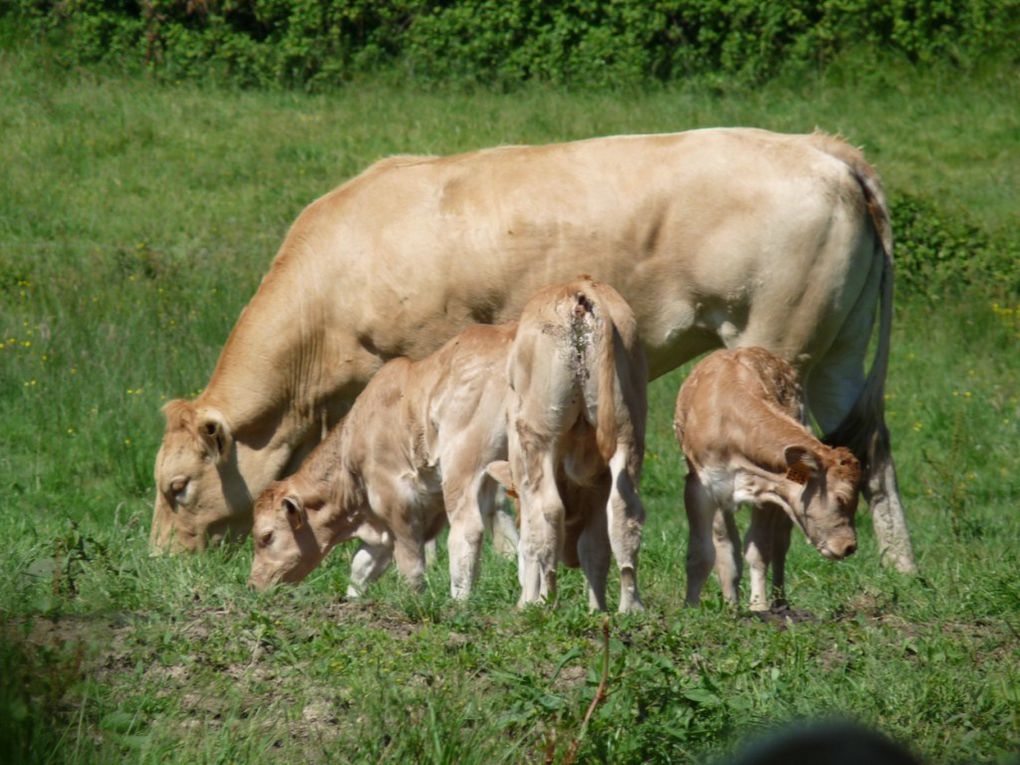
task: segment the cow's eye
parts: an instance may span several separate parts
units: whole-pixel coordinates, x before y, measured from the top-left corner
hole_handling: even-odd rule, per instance
[[[173,479],[170,483],[168,493],[168,499],[175,504],[180,504],[185,500],[189,481],[187,477],[179,476]]]
[[[271,544],[273,537],[273,532],[274,531],[270,530],[263,533],[259,538],[259,543],[261,547],[267,547]]]

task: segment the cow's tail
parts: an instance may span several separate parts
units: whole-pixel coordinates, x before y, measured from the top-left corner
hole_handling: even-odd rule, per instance
[[[889,209],[881,182],[875,170],[864,158],[862,153],[839,138],[818,132],[811,137],[819,148],[844,162],[850,169],[861,188],[867,210],[876,234],[876,254],[881,260],[879,318],[879,335],[874,359],[858,398],[841,423],[823,439],[827,444],[848,446],[863,463],[867,463],[874,429],[884,414],[884,389],[889,359],[892,318],[894,281],[892,228]]]
[[[617,433],[615,382],[614,326],[610,314],[605,306],[592,289],[577,289],[573,298],[573,314],[576,321],[591,328],[590,347],[594,349],[594,365],[588,365],[587,374],[595,376],[595,398],[596,414],[594,422],[597,448],[601,456],[607,463],[616,451]]]

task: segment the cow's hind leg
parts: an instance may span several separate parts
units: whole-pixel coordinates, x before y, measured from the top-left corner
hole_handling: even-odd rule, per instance
[[[904,573],[916,573],[916,564],[898,488],[889,435],[884,419],[884,407],[882,401],[876,401],[869,412],[855,414],[866,421],[850,424],[861,434],[851,446],[861,461],[864,469],[862,492],[871,509],[874,527],[882,562]],[[843,434],[834,433],[852,410],[865,384],[862,361],[865,346],[858,343],[859,348],[840,348],[838,352],[830,352],[811,372],[807,381],[807,398],[812,413],[823,432],[834,437],[825,439],[837,445],[849,445],[838,442]],[[868,339],[865,331],[864,342]]]
[[[620,595],[619,612],[643,610],[638,588],[637,575],[638,557],[645,514],[643,505],[638,494],[638,486],[641,464],[641,455],[639,450],[623,443],[618,443],[616,451],[609,462],[611,481],[610,495],[606,507],[606,520],[610,545],[620,573]]]

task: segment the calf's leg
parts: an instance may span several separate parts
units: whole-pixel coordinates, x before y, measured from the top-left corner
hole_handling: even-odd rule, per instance
[[[463,600],[467,598],[476,579],[484,530],[482,505],[486,507],[490,516],[494,502],[494,489],[489,481],[483,481],[484,474],[476,471],[463,477],[448,475],[444,483],[444,495],[450,527],[448,544],[451,587],[451,595],[454,599]]]
[[[750,575],[750,600],[749,607],[751,611],[767,611],[771,607],[766,593],[767,571],[773,555],[772,518],[774,508],[767,504],[760,507],[753,507],[751,513],[751,523],[746,537],[745,555]]]
[[[689,530],[689,539],[686,560],[687,581],[685,602],[689,606],[699,605],[702,589],[714,564],[716,554],[712,534],[713,519],[716,513],[716,507],[704,486],[692,469],[687,476],[685,486],[685,506]]]
[[[358,598],[363,594],[367,585],[379,578],[392,560],[394,544],[392,535],[387,531],[381,531],[364,524],[355,534],[361,542],[352,560],[350,579],[346,594],[350,598]]]
[[[610,552],[606,519],[606,506],[609,487],[607,481],[600,481],[599,486],[593,489],[578,489],[570,494],[571,503],[570,512],[579,512],[584,514],[584,524],[578,539],[577,546],[578,557],[586,579],[586,590],[590,610],[607,611],[606,596],[606,588],[610,559]],[[575,499],[579,502],[577,507],[572,506]]]
[[[483,522],[485,526],[485,530],[491,537],[494,549],[501,557],[512,558],[516,556],[519,542],[519,534],[513,511],[505,509],[509,504],[504,487],[500,486],[497,491],[495,503],[492,511],[487,513],[483,511]]]
[[[739,586],[742,573],[741,566],[739,533],[732,513],[723,508],[717,508],[712,523],[712,540],[715,553],[715,570],[720,583],[724,599],[729,603],[735,605],[739,599]]]
[[[779,507],[772,507],[772,589],[771,596],[774,604],[779,606],[786,605],[785,580],[785,562],[790,543],[790,537],[793,523],[787,514]]]
[[[425,580],[424,576],[426,565],[425,558],[424,541],[416,538],[402,538],[397,540],[394,546],[394,555],[398,571],[413,589],[420,591],[424,589]]]
[[[609,463],[611,478],[610,496],[607,503],[606,520],[610,545],[620,573],[621,585],[619,611],[624,613],[643,609],[638,589],[637,576],[638,558],[645,512],[637,490],[641,465],[640,451],[624,443],[618,443],[617,448]]]

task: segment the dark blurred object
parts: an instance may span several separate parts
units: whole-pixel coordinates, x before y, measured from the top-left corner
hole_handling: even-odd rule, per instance
[[[726,761],[727,765],[922,765],[921,760],[917,759],[903,747],[881,733],[851,722],[831,721],[827,722],[807,723],[783,728],[743,747],[734,759]]]

